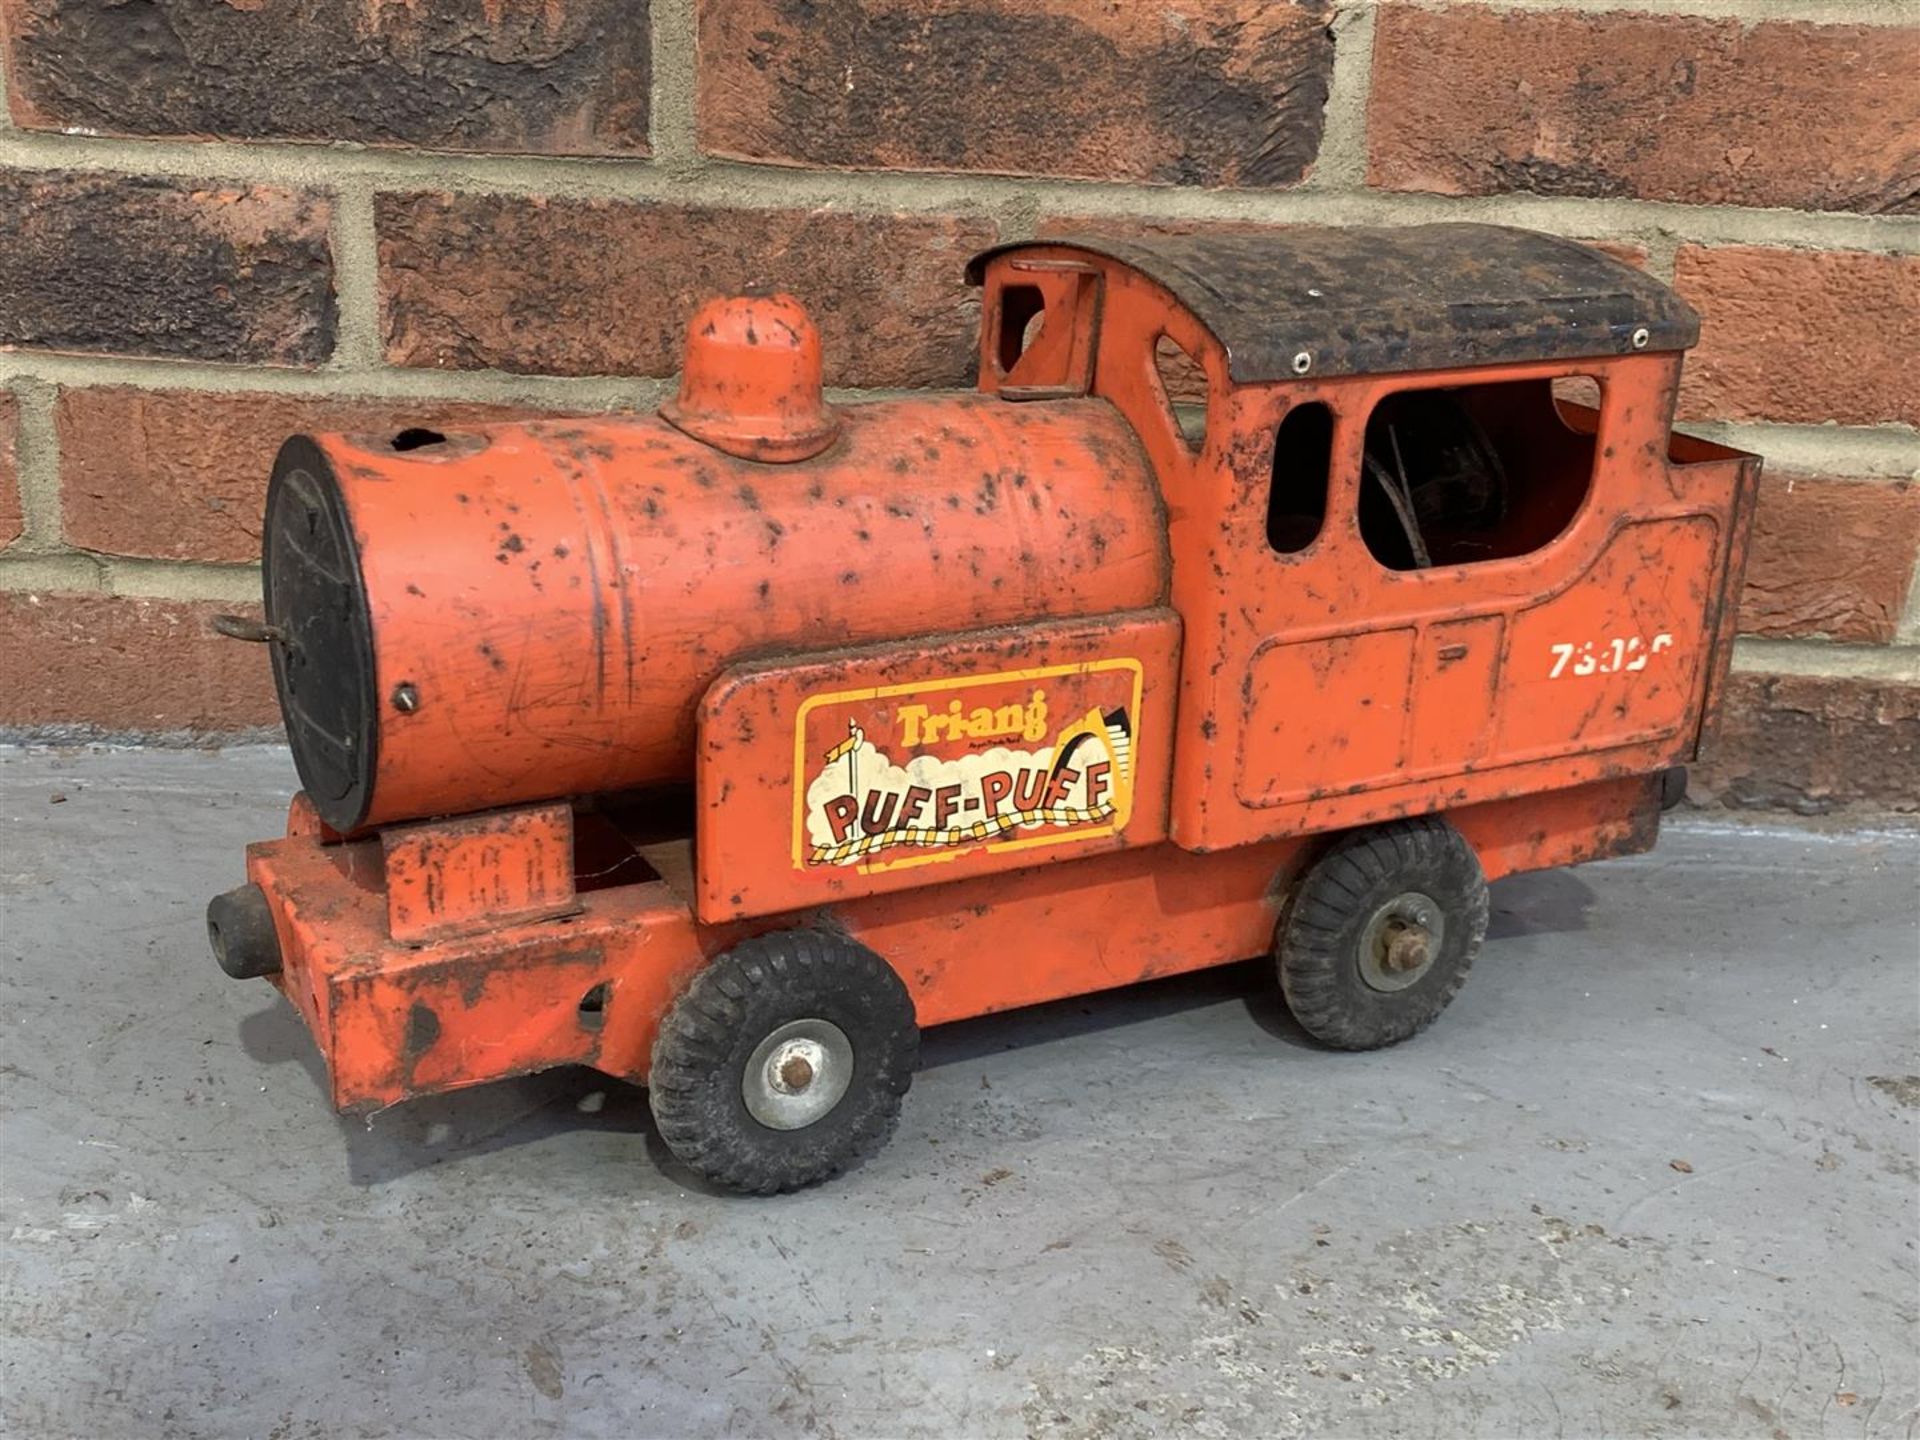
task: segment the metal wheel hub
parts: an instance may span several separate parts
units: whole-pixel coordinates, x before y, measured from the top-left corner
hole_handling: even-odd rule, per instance
[[[796,1130],[815,1123],[833,1110],[849,1089],[853,1078],[854,1060],[851,1042],[841,1028],[821,1018],[803,1018],[780,1026],[762,1040],[749,1058],[742,1076],[742,1095],[747,1110],[757,1122],[773,1130]]]
[[[1371,989],[1388,993],[1406,989],[1420,980],[1432,968],[1445,940],[1446,920],[1440,905],[1424,893],[1408,891],[1389,899],[1374,911],[1361,932],[1358,961],[1361,977]]]

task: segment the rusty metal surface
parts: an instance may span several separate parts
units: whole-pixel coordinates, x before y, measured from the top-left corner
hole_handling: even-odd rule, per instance
[[[269,614],[293,633],[285,669],[311,654],[329,665],[335,686],[289,706],[290,721],[319,706],[315,724],[289,723],[289,736],[323,818],[340,829],[691,777],[697,700],[719,670],[741,658],[1159,604],[1166,589],[1167,559],[1153,476],[1126,423],[1094,399],[1021,406],[957,394],[842,406],[838,439],[813,460],[769,466],[717,451],[654,416],[502,425],[400,453],[375,437],[323,436],[286,447],[317,507],[344,530],[325,607],[288,616],[297,596],[271,593],[289,567],[269,568]],[[305,508],[270,513],[268,545],[298,553]]]
[[[1184,622],[1170,833],[1177,843],[1208,852],[1279,836],[1320,832],[1655,771],[1688,758],[1707,691],[1729,665],[1731,648],[1717,643],[1731,534],[1751,521],[1737,503],[1742,461],[1730,452],[1670,449],[1668,426],[1682,357],[1662,351],[1401,374],[1309,375],[1269,385],[1235,383],[1222,342],[1157,284],[1124,265],[1106,266],[1093,394],[1110,400],[1134,427],[1167,496],[1172,605]],[[1424,568],[1389,568],[1365,539],[1366,437],[1383,406],[1437,386],[1475,400],[1515,461],[1511,533],[1488,559],[1464,553]],[[1324,459],[1323,513],[1310,539],[1278,548],[1268,535],[1269,504],[1283,477],[1278,441],[1288,416],[1310,404],[1326,406],[1332,433]],[[1155,357],[1162,336],[1188,352],[1204,378],[1205,426],[1198,441],[1183,429]],[[1030,251],[1014,251],[987,264],[983,338],[997,334],[995,318]],[[1552,389],[1581,377],[1599,390],[1598,410],[1561,409]],[[1001,356],[984,344],[979,383],[989,390],[1011,378]]]
[[[1751,505],[1752,459],[1668,436],[1690,311],[1627,352],[1576,361],[1537,358],[1615,324],[1600,258],[1560,243],[1475,228],[1444,232],[1451,261],[1416,286],[1421,232],[1359,257],[1352,280],[1407,305],[1426,295],[1454,326],[1384,338],[1357,309],[1352,349],[1381,374],[1291,364],[1284,384],[1238,384],[1227,339],[1138,270],[1061,248],[989,258],[979,393],[840,408],[831,442],[813,459],[774,465],[724,452],[658,417],[504,425],[444,439],[329,435],[291,447],[326,503],[279,517],[284,551],[319,574],[318,617],[275,615],[298,647],[304,622],[356,669],[294,741],[340,740],[324,771],[347,791],[294,806],[286,840],[252,850],[248,874],[273,904],[287,965],[278,980],[317,1036],[339,1104],[377,1104],[572,1062],[642,1078],[661,1014],[705,960],[749,933],[804,920],[843,927],[896,968],[927,1026],[1242,959],[1265,950],[1296,876],[1334,831],[1405,816],[1442,815],[1460,829],[1489,877],[1648,849],[1658,833],[1659,771],[1688,757],[1729,657],[1725,633]],[[1367,434],[1380,411],[1417,388],[1447,388],[1522,461],[1488,544],[1439,529],[1400,566],[1371,545],[1364,518]],[[804,334],[771,358],[729,361],[692,388],[700,415],[752,422],[749,452],[819,439]],[[1314,529],[1282,544],[1271,529],[1282,425],[1309,403],[1330,416]],[[620,829],[611,791],[687,785],[699,792],[683,829],[650,827],[618,877],[573,844],[572,801],[593,812],[586,848]],[[1162,339],[1185,349],[1204,385],[1204,427],[1182,427],[1155,358]],[[498,814],[407,827],[398,821],[553,799],[520,833]],[[1460,365],[1470,331],[1480,369],[1395,370],[1432,342]],[[1257,280],[1251,250],[1212,292],[1218,317]],[[1520,256],[1499,284],[1468,286],[1504,247]],[[1598,408],[1563,407],[1555,386],[1593,385]],[[292,522],[310,519],[335,542],[316,558]],[[1279,315],[1299,274],[1266,270]],[[380,707],[374,734],[354,729],[362,701]],[[763,348],[740,308],[737,351]]]
[[[564,803],[533,806],[389,827],[380,832],[388,905],[388,930],[394,941],[413,944],[576,912],[574,818],[572,807]]]
[[[839,428],[838,419],[822,395],[822,361],[819,334],[803,307],[789,294],[726,297],[707,302],[692,319],[679,392],[661,407],[660,416],[683,432],[731,456],[769,463],[789,463],[812,458],[832,444]]]
[[[685,902],[662,880],[585,893],[567,918],[504,918],[484,927],[408,940],[390,934],[387,878],[379,839],[333,843],[299,834],[248,847],[248,876],[265,891],[277,921],[284,966],[273,982],[297,1008],[321,1050],[335,1108],[363,1109],[568,1064],[588,1064],[627,1078],[642,1078],[658,1015],[727,932],[697,932]]]
[[[427,934],[393,933],[392,848],[378,839],[334,841],[305,829],[298,805],[288,838],[249,847],[247,877],[264,891],[279,936],[283,967],[272,981],[298,1009],[325,1059],[335,1106],[360,1110],[570,1064],[587,1065],[624,1079],[644,1081],[661,1016],[701,964],[751,933],[795,922],[792,916],[711,925],[695,920],[685,846],[647,848],[661,878],[582,893],[566,916],[538,919],[502,912],[490,924],[443,925]],[[1245,959],[1266,951],[1291,881],[1316,853],[1312,838],[1285,838],[1202,856],[1163,842],[1088,854],[1070,864],[1044,864],[848,898],[804,912],[844,930],[883,956],[905,982],[924,1027]],[[1449,817],[1475,849],[1488,877],[1645,851],[1659,833],[1658,776],[1636,777],[1453,810]],[[468,845],[506,844],[495,817],[477,817]],[[425,893],[413,858],[403,846],[410,903]],[[523,820],[549,819],[541,807],[519,813]]]
[[[973,257],[967,275],[977,284],[996,257],[1097,255],[1133,268],[1169,291],[1225,347],[1230,377],[1239,384],[1315,375],[1382,374],[1535,360],[1581,358],[1689,348],[1698,339],[1698,317],[1670,288],[1621,262],[1573,241],[1510,227],[1447,223],[1401,227],[1290,226],[1267,233],[1144,237],[1065,237],[1000,245]],[[1308,356],[1304,372],[1295,357]]]

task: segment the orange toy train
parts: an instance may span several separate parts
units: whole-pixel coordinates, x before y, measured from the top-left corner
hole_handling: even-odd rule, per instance
[[[324,1054],[337,1107],[370,1107],[553,1066],[586,1065],[647,1086],[663,1139],[696,1173],[763,1194],[821,1180],[888,1135],[914,1073],[920,1027],[1269,953],[1295,1017],[1331,1047],[1375,1048],[1419,1032],[1458,992],[1486,932],[1489,878],[1647,849],[1718,709],[1760,462],[1669,429],[1694,313],[1659,282],[1579,244],[1504,228],[1437,226],[1007,244],[971,262],[984,299],[978,390],[834,407],[822,399],[819,337],[801,306],[777,292],[713,301],[693,318],[680,394],[655,416],[531,421],[459,433],[294,437],[276,460],[264,524],[265,621],[224,627],[268,644],[300,783],[284,838],[249,848],[246,884],[210,904],[211,943],[230,975],[270,977],[301,1013]]]

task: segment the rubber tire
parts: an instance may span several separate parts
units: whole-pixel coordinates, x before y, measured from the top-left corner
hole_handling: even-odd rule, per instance
[[[664,1016],[652,1053],[648,1100],[661,1137],[675,1156],[703,1178],[730,1190],[763,1196],[789,1191],[825,1180],[875,1150],[891,1135],[918,1062],[919,1036],[912,1000],[896,972],[875,953],[837,933],[816,928],[774,932],[748,940],[707,964]],[[759,1043],[782,1024],[808,1017],[829,1020],[846,1034],[854,1051],[854,1075],[848,1090],[831,1112],[802,1129],[782,1131],[763,1126],[747,1110],[741,1086],[745,1065]]]
[[[1663,813],[1673,811],[1685,800],[1689,785],[1689,771],[1685,765],[1675,765],[1660,772],[1660,809]]]
[[[1318,1041],[1341,1050],[1368,1050],[1399,1043],[1424,1029],[1444,1010],[1464,984],[1486,933],[1489,910],[1487,885],[1476,854],[1459,833],[1443,820],[1421,818],[1372,827],[1344,836],[1310,868],[1295,891],[1276,935],[1275,952],[1282,990],[1295,1019]],[[1440,905],[1446,927],[1440,953],[1427,973],[1404,990],[1384,992],[1367,985],[1360,968],[1360,941],[1368,919],[1379,906],[1406,891],[1420,891]]]

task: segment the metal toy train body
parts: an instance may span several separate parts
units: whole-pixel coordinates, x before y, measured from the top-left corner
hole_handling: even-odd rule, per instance
[[[209,908],[215,951],[231,974],[272,976],[324,1052],[336,1106],[370,1107],[549,1067],[583,1064],[646,1085],[666,1143],[714,1182],[766,1193],[821,1179],[885,1136],[911,1078],[920,1027],[1273,952],[1290,1005],[1307,1030],[1339,1048],[1389,1044],[1425,1026],[1457,991],[1485,931],[1487,879],[1650,848],[1663,797],[1714,717],[1727,669],[1759,461],[1669,430],[1693,313],[1661,284],[1584,246],[1490,226],[1010,244],[973,260],[984,303],[978,391],[832,407],[821,398],[819,339],[798,303],[777,294],[714,301],[694,317],[680,395],[656,416],[535,421],[453,435],[295,437],[276,462],[265,522],[266,637],[301,782],[285,838],[249,848],[246,884]]]

